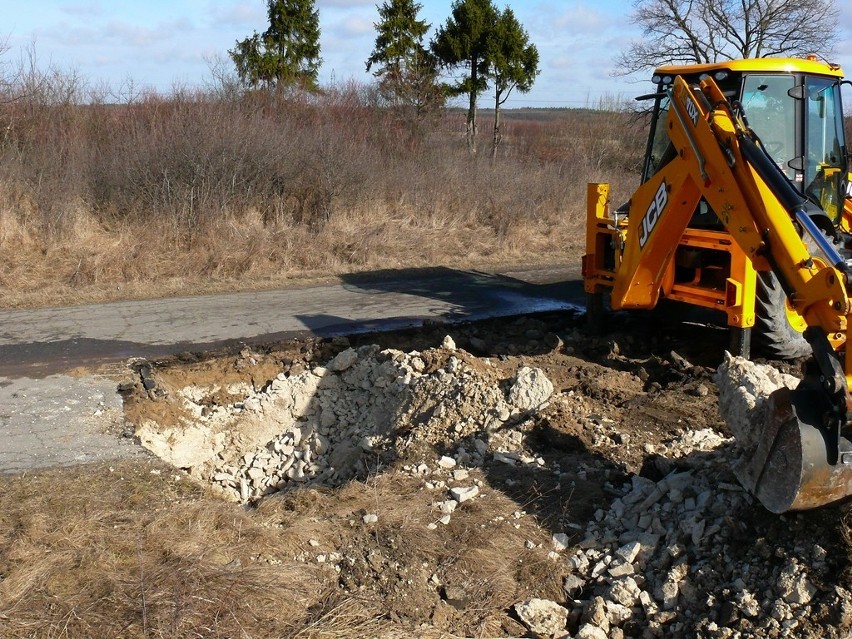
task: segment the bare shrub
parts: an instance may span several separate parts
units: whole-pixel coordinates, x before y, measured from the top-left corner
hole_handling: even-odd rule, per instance
[[[563,251],[576,248],[577,231],[582,227],[586,181],[623,183],[625,195],[634,187],[643,149],[644,121],[620,109],[507,111],[502,156],[494,167],[471,158],[464,148],[464,118],[450,110],[412,143],[411,133],[393,110],[384,107],[375,88],[346,82],[316,95],[254,91],[236,95],[223,75],[207,92],[175,86],[167,96],[143,91],[128,81],[117,103],[104,87],[89,87],[74,72],[40,71],[33,60],[4,88],[10,99],[0,104],[0,249],[16,238],[24,248],[15,255],[4,249],[0,281],[7,304],[38,303],[26,290],[79,299],[84,289],[91,299],[168,291],[183,285],[203,290],[205,280],[237,280],[248,276],[268,280],[296,273],[442,264],[474,265],[490,261],[571,259]]]

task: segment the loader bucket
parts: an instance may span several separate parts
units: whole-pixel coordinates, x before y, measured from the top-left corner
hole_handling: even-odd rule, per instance
[[[837,442],[831,442],[825,431],[819,427],[824,417],[824,394],[803,384],[793,391],[783,386],[769,395],[767,418],[754,454],[737,465],[734,470],[740,481],[768,510],[774,513],[815,508],[839,500],[852,494],[852,443],[840,437],[839,456]]]

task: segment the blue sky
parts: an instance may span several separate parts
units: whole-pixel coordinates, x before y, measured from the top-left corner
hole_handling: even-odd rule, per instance
[[[90,0],[36,0],[26,3],[19,0],[0,0],[4,26],[0,31],[8,40],[9,49],[2,60],[15,65],[25,49],[33,48],[42,67],[48,64],[76,72],[91,85],[110,86],[116,93],[131,82],[136,89],[147,86],[166,93],[176,84],[193,87],[202,86],[211,78],[209,60],[217,55],[225,59],[234,42],[266,27],[266,0]],[[613,57],[639,34],[629,23],[631,0],[580,0],[564,2],[541,0],[496,0],[498,6],[510,5],[540,51],[541,73],[529,95],[514,94],[507,106],[596,106],[600,100],[629,99],[648,90],[646,78],[612,78]],[[372,79],[363,68],[374,44],[377,0],[318,0],[322,35],[321,82]],[[835,58],[852,78],[852,1],[838,0],[843,30]],[[420,0],[424,7],[421,15],[436,28],[450,15],[451,0]]]

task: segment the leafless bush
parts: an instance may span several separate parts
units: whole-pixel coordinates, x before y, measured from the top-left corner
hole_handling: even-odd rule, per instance
[[[73,72],[41,71],[32,56],[23,64],[0,109],[0,243],[27,238],[27,249],[0,270],[0,285],[42,270],[23,263],[53,253],[51,267],[55,281],[76,286],[186,277],[239,277],[249,272],[264,276],[294,270],[449,263],[462,259],[535,259],[539,251],[558,251],[568,229],[582,226],[585,182],[605,180],[633,186],[643,147],[644,125],[633,114],[605,109],[516,111],[507,113],[501,159],[492,167],[465,152],[463,120],[450,110],[414,141],[407,126],[392,109],[384,108],[374,87],[347,83],[314,95],[233,92],[224,74],[206,91],[174,87],[167,96],[141,91],[129,81],[115,96],[104,87],[90,87]]]

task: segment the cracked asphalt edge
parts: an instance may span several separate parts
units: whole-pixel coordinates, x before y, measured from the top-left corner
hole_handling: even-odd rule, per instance
[[[83,464],[113,459],[147,455],[146,451],[131,437],[125,433],[122,400],[116,389],[116,381],[97,375],[74,377],[58,373],[41,379],[0,377],[0,473],[19,473],[42,468]]]

